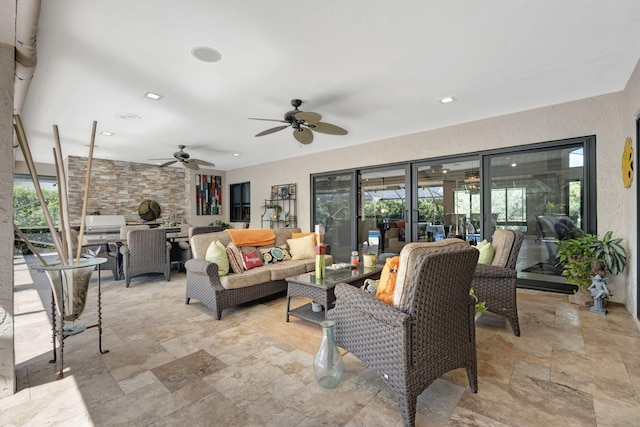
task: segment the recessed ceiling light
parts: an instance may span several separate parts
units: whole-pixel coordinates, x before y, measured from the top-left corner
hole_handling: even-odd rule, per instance
[[[105,131],[101,131],[100,134],[106,136],[113,136],[114,134],[113,132]]]
[[[452,96],[450,96],[440,99],[440,102],[444,104],[453,102],[457,99],[456,98]]]
[[[135,114],[126,112],[119,112],[115,114],[115,117],[126,120],[139,120],[142,118],[141,117]]]
[[[446,169],[442,169],[442,173],[446,174],[447,172],[448,174],[448,170]]]
[[[208,47],[200,46],[201,47],[196,47],[191,50],[191,54],[198,59],[204,62],[216,62],[220,61],[222,57],[220,52],[212,48]]]
[[[165,96],[152,92],[148,91],[143,94],[144,97],[154,100],[159,100],[163,98]]]
[[[518,165],[516,163],[512,163],[511,166],[511,167],[515,167]]]
[[[233,153],[234,158],[235,157],[239,157],[240,155],[240,153]]]

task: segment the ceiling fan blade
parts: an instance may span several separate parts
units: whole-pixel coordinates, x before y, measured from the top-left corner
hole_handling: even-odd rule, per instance
[[[319,122],[322,118],[322,115],[319,114],[314,112],[299,112],[294,115],[294,117],[298,120],[303,120],[308,123],[311,124],[315,124]]]
[[[197,163],[193,162],[189,160],[186,160],[182,162],[184,166],[190,169],[194,170],[198,170],[200,169]]]
[[[313,133],[307,128],[301,128],[297,129],[293,129],[293,135],[296,140],[302,144],[306,144],[305,145],[309,144],[313,142]]]
[[[314,131],[326,134],[337,135],[347,135],[348,131],[338,126],[323,122],[319,122],[310,128]]]
[[[251,120],[271,121],[286,123],[290,123],[288,121],[279,119],[273,119],[255,118],[248,118]]]
[[[210,166],[215,166],[215,164],[199,159],[190,159],[189,162],[195,163],[199,165]]]
[[[160,167],[165,167],[177,162],[177,160],[171,160],[173,161],[169,161],[165,163],[158,165]]]
[[[257,137],[267,135],[284,129],[290,126],[290,124],[286,125],[285,125],[272,128],[266,130],[259,133],[255,135]]]
[[[162,160],[166,161],[170,160],[174,160],[174,158],[152,158],[147,160],[154,161],[158,161]]]

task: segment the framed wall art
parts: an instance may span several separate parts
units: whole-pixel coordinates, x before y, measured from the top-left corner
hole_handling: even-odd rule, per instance
[[[222,215],[222,195],[221,176],[199,174],[195,174],[196,190],[196,215]]]

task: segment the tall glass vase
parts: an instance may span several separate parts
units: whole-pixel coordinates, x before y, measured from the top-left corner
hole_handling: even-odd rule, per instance
[[[343,375],[344,365],[342,357],[334,337],[334,333],[335,321],[322,321],[321,325],[323,329],[323,333],[321,342],[314,359],[314,371],[316,379],[320,386],[324,388],[335,388],[339,383]]]

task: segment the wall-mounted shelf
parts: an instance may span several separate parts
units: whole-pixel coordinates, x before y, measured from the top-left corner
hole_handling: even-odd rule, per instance
[[[265,203],[262,209],[261,224],[263,228],[293,228],[297,227],[297,192],[296,183],[290,184],[272,185],[271,190],[270,199],[265,199]]]

